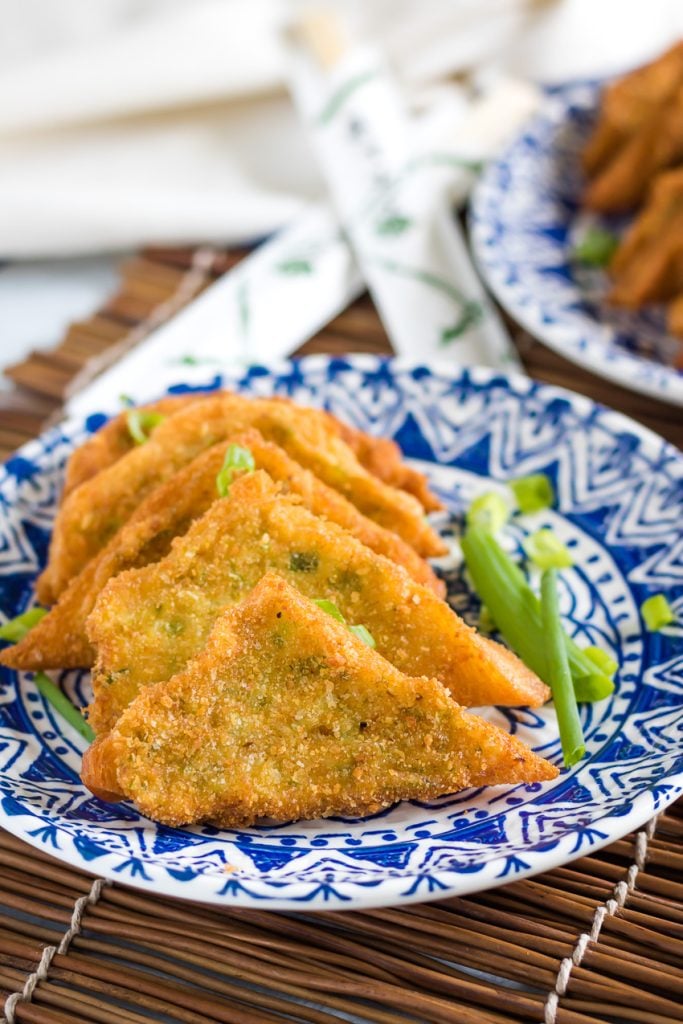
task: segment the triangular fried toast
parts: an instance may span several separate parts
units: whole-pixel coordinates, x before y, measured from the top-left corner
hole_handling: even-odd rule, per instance
[[[130,451],[72,491],[59,510],[53,531],[47,568],[39,578],[36,593],[42,603],[53,603],[72,579],[103,548],[153,490],[207,448],[248,427],[257,427],[266,437],[282,446],[291,456],[345,496],[368,517],[397,533],[424,557],[445,553],[445,545],[424,518],[422,504],[412,495],[388,485],[366,471],[323,413],[274,399],[249,399],[238,395],[222,394],[193,403],[161,422],[147,442]]]
[[[406,464],[399,446],[391,439],[377,438],[347,424],[330,413],[325,413],[334,430],[352,450],[361,464],[371,473],[392,486],[413,493],[428,512],[443,508],[440,501],[430,490],[424,475]],[[129,410],[125,410],[106,423],[72,454],[66,465],[63,498],[77,486],[112,464],[136,446],[128,425]],[[158,413],[165,417],[196,401],[201,401],[208,397],[207,393],[190,392],[186,394],[165,397],[155,402],[138,407],[143,412]],[[213,392],[213,397],[226,392]]]
[[[269,570],[276,571],[309,597],[333,600],[349,622],[365,624],[374,636],[378,651],[405,673],[439,678],[462,705],[541,704],[550,696],[547,687],[509,651],[479,635],[428,589],[412,580],[403,569],[368,548],[338,526],[312,514],[295,497],[284,493],[262,470],[235,479],[226,498],[218,501],[173,544],[170,554],[156,564],[123,573],[111,580],[102,592],[88,621],[89,638],[98,651],[93,680],[95,697],[90,718],[96,732],[107,731],[143,686],[174,676],[201,649],[221,608],[241,601]]]
[[[141,693],[120,718],[113,732],[95,742],[84,757],[82,776],[88,788],[105,799],[131,798],[143,814],[173,826],[208,821],[224,827],[245,826],[264,816],[279,820],[374,813],[402,799],[429,799],[470,786],[539,781],[554,778],[558,770],[507,733],[460,708],[437,680],[408,678],[351,634],[349,630],[279,577],[269,573],[242,603],[221,613],[204,648],[180,674]]]
[[[440,596],[444,595],[444,586],[425,561],[399,537],[366,517],[341,494],[323,483],[292,459],[278,446],[265,440],[258,431],[251,428],[205,451],[149,495],[107,545],[71,582],[49,613],[16,645],[0,652],[0,663],[19,669],[90,667],[94,660],[94,651],[87,638],[85,623],[99,594],[109,579],[130,568],[137,568],[156,562],[167,554],[174,537],[185,533],[192,521],[204,514],[218,496],[216,480],[229,445],[238,445],[250,451],[257,467],[265,470],[288,490],[297,494],[312,512],[339,524],[372,549],[406,568],[410,575]]]

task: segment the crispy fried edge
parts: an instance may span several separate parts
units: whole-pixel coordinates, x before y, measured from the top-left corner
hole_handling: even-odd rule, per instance
[[[328,646],[335,661],[349,666],[349,671],[375,673],[376,681],[363,680],[362,686],[397,690],[401,700],[409,689],[427,707],[432,702],[448,715],[452,731],[444,743],[444,757],[451,761],[450,773],[446,764],[433,765],[440,774],[438,781],[425,779],[423,788],[410,787],[406,781],[389,785],[390,762],[383,780],[366,779],[370,788],[363,794],[341,796],[335,805],[297,790],[297,800],[280,799],[258,803],[250,788],[235,795],[222,807],[183,809],[171,790],[161,811],[152,799],[142,803],[141,810],[169,824],[181,825],[209,819],[225,826],[251,823],[264,814],[285,820],[339,813],[362,815],[405,798],[428,799],[469,786],[549,780],[557,776],[558,769],[506,732],[464,711],[452,701],[439,681],[405,676],[276,574],[269,572],[243,601],[220,614],[204,649],[181,672],[166,683],[161,682],[140,695],[123,714],[112,733],[96,741],[83,758],[82,780],[98,796],[108,801],[125,794],[136,799],[134,789],[121,780],[121,766],[125,764],[137,719],[151,724],[162,708],[170,706],[174,692],[189,686],[194,700],[203,687],[212,691],[220,668],[245,644],[254,652],[254,629],[274,608],[317,633]],[[429,732],[423,737],[410,736],[415,743],[422,739],[424,749],[432,750],[433,735]],[[412,770],[423,774],[427,771],[417,752],[419,766]],[[182,724],[178,727],[178,737],[182,738]],[[353,777],[360,784],[364,775]],[[399,745],[406,737],[395,737]]]
[[[288,453],[346,496],[366,515],[398,533],[422,555],[440,555],[446,550],[441,539],[424,519],[417,499],[382,482],[365,471],[353,453],[330,427],[323,413],[271,399],[250,399],[231,394],[206,399],[176,413],[159,426],[148,443],[131,451],[73,491],[61,508],[54,526],[48,564],[38,581],[36,591],[41,603],[53,603],[68,583],[109,540],[111,535],[104,534],[101,544],[97,545],[97,533],[86,533],[82,522],[96,515],[98,523],[106,523],[106,512],[114,510],[126,522],[136,506],[153,489],[155,471],[165,480],[187,462],[174,442],[174,431],[185,428],[184,443],[189,445],[194,457],[202,450],[239,429],[255,426],[268,437],[282,444]],[[230,427],[220,422],[232,413],[237,421]],[[113,481],[117,502],[108,501],[108,493]],[[197,447],[192,449],[193,430]],[[197,435],[207,442],[200,445]]]
[[[390,438],[375,437],[347,424],[329,412],[330,418],[338,428],[340,437],[354,452],[365,469],[388,484],[411,494],[417,498],[427,512],[439,511],[443,509],[443,503],[430,489],[427,479],[424,474],[406,464],[401,450],[398,444]]]

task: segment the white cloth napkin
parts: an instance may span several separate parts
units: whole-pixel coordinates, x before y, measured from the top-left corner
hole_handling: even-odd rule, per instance
[[[0,57],[0,259],[63,255],[131,248],[146,242],[251,241],[294,219],[325,191],[285,88],[284,55],[278,26],[295,5],[275,0],[62,0],[58,5],[39,0],[3,1]],[[374,0],[370,2],[336,2],[360,36],[380,44],[389,57],[411,103],[438,144],[450,133],[469,157],[487,156],[518,123],[505,108],[489,108],[488,119],[472,118],[472,80],[487,88],[503,75],[542,80],[609,73],[650,56],[683,32],[683,5],[677,0],[448,0]],[[465,84],[444,83],[454,73],[470,75]]]

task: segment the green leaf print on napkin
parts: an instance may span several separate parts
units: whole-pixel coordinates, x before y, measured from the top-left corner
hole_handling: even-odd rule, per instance
[[[318,116],[317,121],[319,125],[325,125],[329,123],[343,106],[348,98],[358,89],[368,82],[375,78],[377,74],[377,70],[373,69],[365,72],[360,72],[340,85]]]
[[[313,273],[313,267],[310,261],[303,259],[288,259],[277,264],[276,268],[280,273],[292,276],[303,275],[307,275]]]
[[[442,329],[440,339],[440,345],[445,346],[458,339],[472,327],[477,325],[483,319],[483,309],[480,303],[475,300],[468,300],[463,304],[459,319],[452,326]]]
[[[397,235],[401,234],[411,226],[412,220],[403,216],[397,215],[388,218],[378,223],[376,227],[377,234],[382,235]]]

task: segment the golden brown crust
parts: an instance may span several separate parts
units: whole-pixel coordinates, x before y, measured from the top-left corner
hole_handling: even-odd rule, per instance
[[[405,464],[401,450],[395,442],[382,438],[375,438],[346,424],[335,416],[327,414],[334,429],[353,451],[366,470],[393,487],[407,491],[419,499],[426,511],[438,511],[444,506],[429,489],[427,481],[423,474]],[[65,484],[61,500],[76,487],[113,463],[135,446],[127,422],[127,409],[107,423],[73,453],[67,463]],[[191,393],[186,395],[170,396],[139,407],[141,410],[169,415],[192,403],[207,398],[206,394]],[[280,399],[293,405],[290,399]]]
[[[133,513],[130,519],[70,583],[48,615],[37,624],[20,643],[0,652],[0,663],[14,668],[29,669],[88,667],[94,663],[94,652],[87,638],[85,624],[99,594],[109,579],[130,568],[137,568],[156,562],[167,554],[174,537],[184,534],[193,520],[202,515],[218,497],[216,478],[230,443],[250,448],[257,466],[298,496],[312,512],[340,525],[373,550],[405,568],[414,579],[428,587],[439,596],[444,596],[445,587],[428,565],[399,537],[365,517],[338,492],[323,483],[293,460],[278,446],[266,441],[258,431],[250,429],[210,448],[154,490]]]
[[[335,524],[313,515],[293,497],[283,493],[261,470],[235,480],[226,499],[215,503],[182,537],[175,540],[168,556],[154,565],[120,574],[105,586],[88,621],[89,638],[99,653],[93,676],[94,699],[90,721],[97,732],[106,731],[142,687],[175,674],[201,649],[221,607],[239,602],[270,569],[277,572],[311,598],[326,598],[336,603],[349,622],[366,625],[376,640],[377,649],[405,673],[438,677],[462,704],[543,704],[550,692],[517,658],[470,629],[444,602],[408,576],[405,570],[372,551]]]
[[[265,816],[279,820],[373,813],[402,799],[428,799],[469,786],[547,780],[555,777],[558,770],[506,733],[459,708],[437,680],[407,678],[282,579],[272,574],[266,576],[242,603],[220,614],[204,649],[177,676],[142,692],[124,713],[112,733],[96,742],[84,756],[82,779],[96,794],[129,796],[143,813],[172,826],[207,821],[226,827],[245,825]]]
[[[251,399],[223,394],[201,400],[165,419],[147,443],[134,449],[73,491],[60,508],[52,536],[48,566],[38,581],[37,592],[40,602],[53,603],[71,581],[125,523],[152,490],[209,447],[247,427],[256,427],[269,439],[277,442],[295,459],[349,499],[365,515],[397,533],[423,557],[445,553],[445,545],[424,518],[422,508],[416,498],[389,486],[367,472],[332,428],[324,414],[273,399]]]
[[[127,421],[128,410],[124,410],[105,424],[87,441],[74,451],[67,462],[62,500],[79,485],[109,466],[135,447],[135,443],[130,432]],[[142,411],[156,413],[166,416],[170,415],[205,396],[193,394],[166,397],[154,402],[137,407]]]

